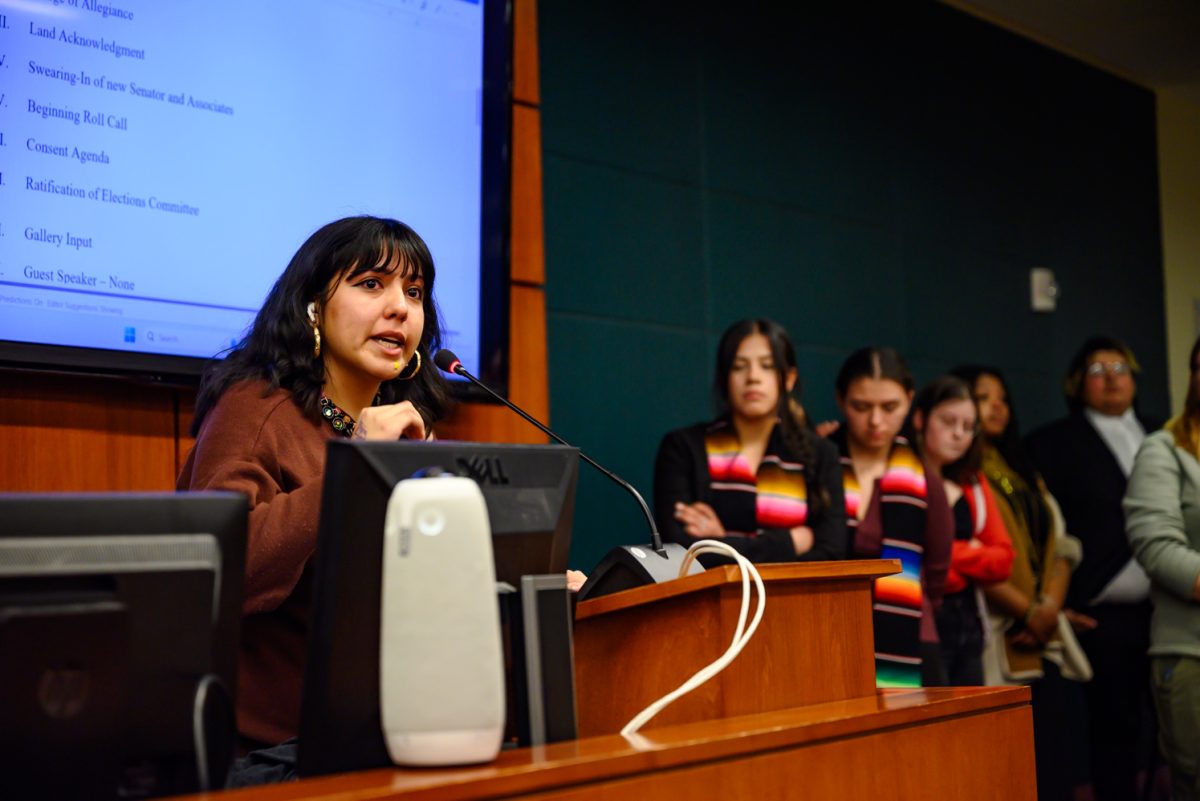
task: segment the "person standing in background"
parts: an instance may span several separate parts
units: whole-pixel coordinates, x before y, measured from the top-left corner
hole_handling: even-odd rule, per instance
[[[1196,340],[1189,358],[1190,380],[1183,413],[1168,422],[1164,430],[1149,435],[1139,450],[1129,480],[1123,506],[1127,533],[1135,558],[1149,577],[1153,611],[1150,638],[1151,672],[1154,704],[1158,715],[1159,746],[1172,772],[1172,797],[1177,801],[1200,800],[1200,460],[1200,340]]]
[[[836,380],[837,402],[844,421],[830,436],[840,450],[851,558],[887,558],[901,561],[901,573],[876,580],[873,590],[873,622],[875,638],[876,684],[880,687],[942,686],[947,682],[939,648],[934,613],[941,603],[950,559],[953,522],[940,474],[927,468],[900,432],[912,402],[914,381],[901,356],[892,348],[865,347],[851,354],[842,365]]]
[[[1064,801],[1071,798],[1075,757],[1069,736],[1069,700],[1073,689],[1065,679],[1060,614],[1070,581],[1071,566],[1080,560],[1079,541],[1066,535],[1060,511],[1024,451],[1007,383],[999,369],[970,364],[950,371],[970,385],[979,413],[984,446],[982,466],[1012,541],[1015,555],[1009,580],[987,587],[985,594],[995,635],[984,651],[985,677],[988,684],[1025,684],[1031,687],[1038,797],[1044,801]],[[1083,678],[1072,663],[1069,674]]]
[[[944,669],[950,686],[983,686],[982,652],[985,639],[986,608],[981,591],[984,586],[1009,579],[1013,558],[1013,548],[989,485],[980,470],[982,447],[977,433],[978,425],[977,412],[970,389],[960,378],[942,375],[917,392],[909,422],[914,444],[927,465],[941,474],[955,526],[951,560],[942,607],[935,613]]]
[[[1159,427],[1162,421],[1148,421],[1135,411],[1137,362],[1127,345],[1115,338],[1101,336],[1088,339],[1072,358],[1063,386],[1070,414],[1033,432],[1026,440],[1027,452],[1062,511],[1068,530],[1083,543],[1083,558],[1073,571],[1064,609],[1094,670],[1093,679],[1083,686],[1087,709],[1090,776],[1097,801],[1123,801],[1137,797],[1140,743],[1150,739],[1143,731],[1149,723],[1149,686],[1150,582],[1130,550],[1121,504],[1134,459],[1147,433]]]
[[[701,539],[719,538],[754,562],[834,560],[844,558],[846,535],[837,455],[833,447],[807,429],[797,400],[799,380],[795,349],[783,327],[768,319],[746,319],[733,324],[723,333],[717,352],[713,389],[717,419],[667,433],[661,442],[655,463],[654,492],[656,520],[664,539],[688,546]],[[711,564],[722,558],[704,556],[701,561]]]

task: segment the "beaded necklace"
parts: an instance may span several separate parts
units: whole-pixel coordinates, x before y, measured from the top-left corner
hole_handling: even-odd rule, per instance
[[[338,406],[328,397],[322,394],[320,398],[320,413],[323,419],[327,421],[335,431],[345,437],[352,436],[355,425],[354,419]]]

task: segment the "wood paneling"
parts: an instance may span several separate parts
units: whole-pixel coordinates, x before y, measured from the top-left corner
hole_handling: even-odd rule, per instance
[[[120,380],[3,370],[0,374],[0,491],[141,491],[168,490],[174,487],[177,457],[174,389],[159,386],[135,384]]]
[[[177,472],[181,470],[184,462],[195,441],[190,433],[195,411],[195,393],[191,391],[182,391],[177,394],[178,405],[177,410],[178,432],[177,463]]]
[[[537,15],[537,0],[514,0],[513,15],[513,89],[515,100],[537,106],[540,102]]]
[[[510,351],[510,399],[539,420],[546,422],[549,417],[548,386],[547,378],[546,317],[544,289],[513,285],[510,290],[510,329],[513,346]]]
[[[782,711],[670,727],[630,737],[607,736],[504,752],[493,763],[458,768],[376,770],[273,786],[199,796],[210,801],[282,801],[286,799],[467,801],[501,798],[574,799],[675,799],[727,801],[743,798],[883,799],[959,798],[1032,801],[1035,797],[1029,688],[940,688],[914,691],[882,691],[870,697]]]
[[[514,104],[512,118],[511,273],[512,281],[540,285],[545,283],[545,259],[543,237],[543,211],[540,127],[540,110]]]

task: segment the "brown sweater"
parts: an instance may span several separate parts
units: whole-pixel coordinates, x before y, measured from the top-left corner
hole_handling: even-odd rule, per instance
[[[246,493],[250,506],[237,696],[237,722],[240,735],[259,744],[275,744],[297,734],[311,586],[310,563],[316,543],[326,443],[336,432],[318,418],[307,417],[293,401],[291,393],[281,389],[266,395],[266,381],[247,381],[228,388],[206,417],[176,484],[180,490],[222,489]]]

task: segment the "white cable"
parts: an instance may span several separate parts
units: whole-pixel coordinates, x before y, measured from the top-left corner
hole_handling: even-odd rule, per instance
[[[765,607],[765,590],[760,574],[752,563],[729,545],[715,540],[701,540],[692,545],[688,550],[680,569],[680,577],[684,576],[696,556],[707,553],[715,553],[732,557],[740,569],[742,584],[742,603],[737,625],[729,648],[716,660],[699,670],[676,689],[652,703],[635,716],[620,732],[624,736],[631,736],[667,706],[679,698],[697,688],[719,673],[735,659],[754,634],[761,620]],[[758,600],[756,612],[747,629],[746,624],[750,603],[750,584],[751,578],[755,584]]]

